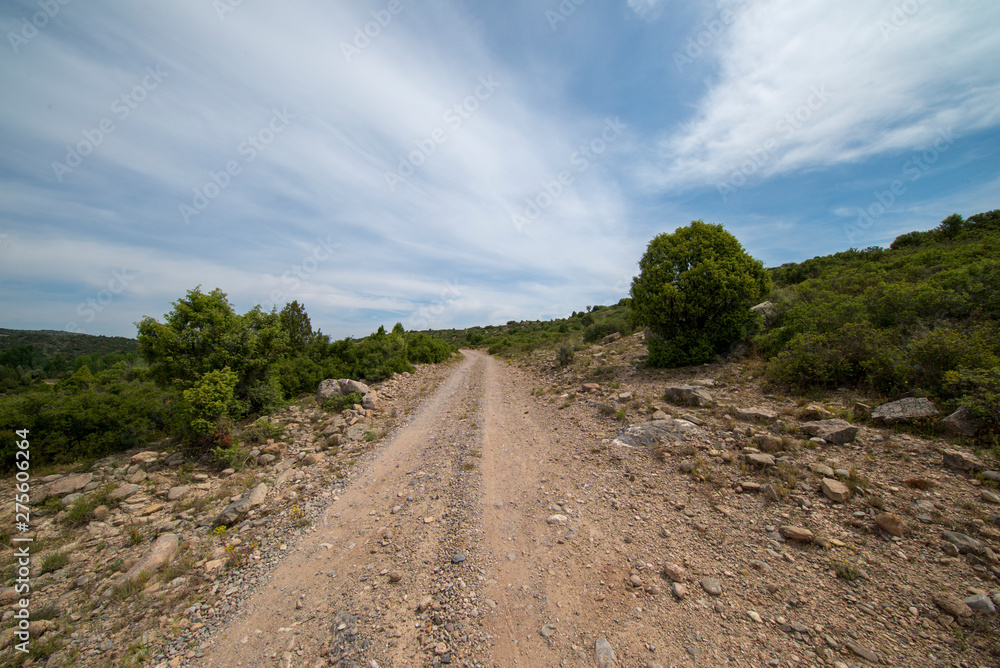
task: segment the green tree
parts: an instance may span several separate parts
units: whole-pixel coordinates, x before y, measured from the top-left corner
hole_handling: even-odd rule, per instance
[[[299,304],[297,300],[285,305],[279,315],[281,329],[288,335],[288,348],[294,352],[302,352],[311,341],[313,336],[310,320],[303,305]]]
[[[631,293],[634,317],[638,323],[649,327],[653,335],[649,342],[649,363],[654,366],[672,367],[705,363],[749,334],[755,321],[748,309],[771,290],[771,281],[761,262],[748,255],[737,239],[720,225],[694,221],[688,226],[679,228],[672,234],[660,234],[652,240],[640,262],[640,274],[632,282]]]

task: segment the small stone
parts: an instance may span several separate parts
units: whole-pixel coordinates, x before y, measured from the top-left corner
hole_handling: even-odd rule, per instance
[[[564,515],[560,514],[553,514],[546,519],[546,522],[551,525],[565,525],[568,521],[568,517]]]
[[[935,604],[943,610],[954,617],[958,618],[968,616],[972,614],[972,609],[961,599],[953,594],[947,593],[940,593],[934,595],[932,599]]]
[[[745,457],[746,461],[753,465],[763,467],[775,465],[775,459],[773,455],[764,453],[748,453]]]
[[[190,487],[185,485],[173,487],[167,492],[167,501],[175,501],[185,498],[190,492]]]
[[[674,582],[683,582],[686,578],[687,574],[685,569],[681,566],[672,562],[667,562],[662,569],[663,576]]]
[[[433,603],[433,598],[430,596],[426,596],[422,599],[421,599],[417,606],[417,611],[422,612],[426,611]]]
[[[595,642],[595,660],[598,668],[614,668],[617,664],[617,658],[610,644],[606,638],[600,637]]]
[[[821,487],[825,496],[831,500],[838,503],[842,503],[848,500],[851,495],[850,489],[842,483],[836,480],[828,478],[823,478],[821,482]]]
[[[684,599],[687,595],[687,589],[685,585],[675,581],[672,585],[671,589],[673,596],[679,600]]]
[[[810,530],[799,527],[787,525],[779,528],[779,533],[787,539],[802,542],[812,542],[814,535]]]
[[[1000,504],[1000,495],[986,489],[982,489],[980,493],[981,498],[985,501],[989,503],[996,504]]]
[[[701,587],[709,594],[713,596],[720,596],[722,593],[722,582],[716,578],[706,577],[701,580]]]
[[[990,597],[985,594],[977,594],[964,599],[964,603],[971,609],[975,611],[986,612],[991,614],[996,612],[996,608]]]
[[[641,579],[637,574],[632,574],[629,579],[630,585],[636,588],[640,588],[644,585]]]
[[[555,635],[556,631],[556,627],[551,624],[546,624],[541,627],[539,632],[542,637],[547,639],[551,638]]]
[[[465,561],[466,558],[464,554],[460,553],[455,553],[451,558],[451,562],[454,564],[459,564]]]
[[[399,583],[402,579],[402,574],[397,571],[393,571],[388,574],[388,579],[390,583]]]
[[[757,612],[753,610],[749,610],[747,613],[748,617],[755,622],[759,623],[763,623],[763,620]]]
[[[899,517],[892,513],[880,513],[875,520],[876,524],[884,531],[894,536],[903,536],[905,527],[903,522]]]
[[[849,650],[855,654],[871,662],[876,663],[879,661],[878,655],[873,651],[853,641],[847,641],[846,645]]]
[[[984,463],[978,457],[955,450],[948,449],[943,452],[943,462],[945,466],[963,471],[976,471],[985,468]]]
[[[970,553],[977,553],[981,550],[982,546],[980,541],[965,534],[949,531],[944,531],[941,536],[951,544],[955,545],[959,552],[963,554]]]

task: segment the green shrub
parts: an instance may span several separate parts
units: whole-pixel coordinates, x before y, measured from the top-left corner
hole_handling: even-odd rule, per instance
[[[235,389],[238,379],[236,374],[227,367],[206,372],[191,388],[182,392],[181,413],[184,431],[193,440],[205,438],[215,433],[220,421],[229,418],[238,418],[242,413],[235,397]]]
[[[650,365],[673,367],[704,363],[752,333],[755,321],[749,309],[771,289],[771,280],[761,263],[748,255],[734,236],[721,227],[694,220],[689,226],[677,229],[673,234],[660,234],[652,240],[640,261],[640,275],[632,281],[631,301],[637,323],[649,326],[654,336],[649,343],[649,361]]]
[[[324,409],[331,412],[338,412],[343,410],[352,408],[356,404],[361,404],[363,400],[363,395],[359,392],[354,392],[346,395],[329,397],[323,405]]]
[[[564,367],[569,365],[573,360],[575,353],[573,346],[569,344],[563,344],[558,351],[556,359],[558,365]]]

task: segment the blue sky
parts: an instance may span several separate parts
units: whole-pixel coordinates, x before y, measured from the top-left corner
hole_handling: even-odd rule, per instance
[[[160,318],[189,288],[222,288],[239,310],[300,300],[316,326],[336,337],[361,336],[399,321],[408,329],[440,328],[554,317],[623,298],[648,240],[697,219],[721,223],[768,267],[854,247],[889,244],[899,233],[932,227],[951,213],[971,214],[1000,207],[1000,46],[995,39],[1000,3],[988,1],[596,0],[383,0],[348,2],[201,0],[131,3],[18,0],[0,6],[0,140],[0,326],[132,336],[143,315]]]

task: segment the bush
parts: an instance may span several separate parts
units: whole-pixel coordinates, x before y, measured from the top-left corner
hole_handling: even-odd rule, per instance
[[[563,344],[558,351],[556,358],[557,364],[562,367],[568,366],[572,361],[574,357],[575,351],[572,345],[568,344]]]
[[[649,327],[654,335],[649,344],[649,363],[655,366],[681,366],[705,363],[751,333],[754,321],[749,308],[771,289],[771,281],[762,264],[748,255],[736,239],[720,226],[694,220],[689,226],[677,229],[673,234],[660,234],[652,240],[640,262],[640,275],[632,281],[631,296],[636,322]]]
[[[242,412],[235,398],[235,388],[238,381],[237,375],[227,368],[206,372],[193,387],[183,392],[181,401],[182,431],[189,440],[198,440],[215,434],[220,421],[228,418],[232,419],[240,417]]]

